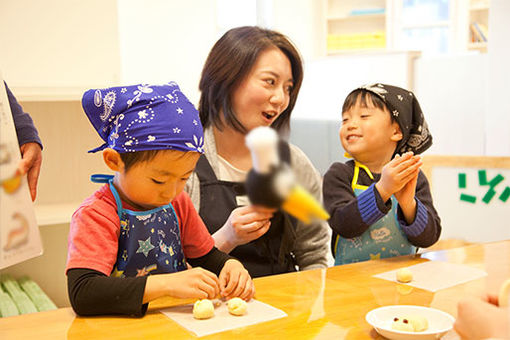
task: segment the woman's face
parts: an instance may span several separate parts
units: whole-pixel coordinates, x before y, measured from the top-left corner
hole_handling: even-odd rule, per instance
[[[270,126],[289,105],[290,95],[293,85],[291,64],[289,60],[280,49],[274,47],[266,50],[261,53],[245,78],[235,90],[232,95],[232,108],[237,118],[248,131],[260,126]]]

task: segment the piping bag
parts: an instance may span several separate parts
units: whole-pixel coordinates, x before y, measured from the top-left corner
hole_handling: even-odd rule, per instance
[[[304,188],[297,183],[293,172],[289,165],[280,161],[277,145],[279,141],[278,136],[275,130],[269,127],[258,127],[249,132],[246,137],[246,144],[251,152],[253,167],[249,172],[245,183],[247,195],[253,205],[259,205],[271,208],[281,208],[291,215],[305,223],[308,224],[315,219],[326,220],[330,217],[319,202]]]

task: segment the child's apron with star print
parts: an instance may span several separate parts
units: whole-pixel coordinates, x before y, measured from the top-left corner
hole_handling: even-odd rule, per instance
[[[147,211],[134,211],[123,208],[119,195],[113,184],[113,175],[93,175],[92,181],[98,183],[108,183],[116,201],[118,213],[120,220],[120,233],[118,243],[117,259],[111,275],[119,277],[132,277],[153,274],[178,272],[187,268],[181,242],[180,232],[177,218],[172,203]]]
[[[376,259],[411,254],[416,252],[416,247],[410,244],[407,238],[403,232],[398,222],[397,211],[397,207],[398,203],[394,196],[391,196],[392,204],[391,210],[383,217],[369,227],[361,236],[352,238],[343,238],[338,235],[335,246],[335,265],[339,265]],[[373,176],[368,168],[355,160],[354,176],[351,185],[355,195],[358,196],[369,187],[357,184],[360,168],[362,168],[373,180]]]

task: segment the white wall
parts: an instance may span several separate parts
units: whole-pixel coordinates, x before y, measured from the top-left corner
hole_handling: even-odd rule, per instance
[[[218,22],[216,17],[218,2],[209,0],[191,0],[186,2],[162,0],[147,0],[142,2],[135,0],[119,0],[118,5],[118,13],[121,67],[121,82],[125,83],[177,81],[193,102],[197,103],[199,98],[198,83],[203,65],[210,49],[225,29],[224,22]],[[304,59],[309,59],[325,54],[325,39],[316,39],[324,36],[325,26],[322,20],[323,2],[311,0],[278,0],[260,2],[262,9],[271,16],[266,24],[268,28],[276,29],[287,35],[298,47]],[[242,23],[235,19],[236,13],[228,13],[234,17],[227,21],[240,25],[253,23]],[[231,11],[242,11],[246,9],[232,6]],[[239,13],[239,17],[246,16]]]
[[[118,0],[121,67],[122,75],[120,80],[124,83],[137,83],[141,82],[162,83],[172,80],[176,81],[192,102],[197,103],[199,98],[198,83],[203,65],[210,49],[218,38],[216,19],[216,1],[206,0],[172,1],[162,0]]]
[[[486,154],[498,156],[510,156],[510,102],[509,98],[510,64],[510,46],[509,42],[510,30],[510,25],[508,21],[510,16],[510,1],[506,0],[492,0],[489,15],[489,36],[488,53],[489,59],[488,82],[486,132]]]
[[[11,87],[82,87],[115,83],[119,81],[119,43],[117,27],[117,5],[115,0],[46,0],[42,1],[20,0],[0,0],[0,67],[4,77]]]
[[[279,31],[288,36],[296,45],[305,60],[316,58],[325,55],[326,51],[326,25],[324,19],[324,8],[325,2],[321,0],[273,0],[273,22],[271,28]]]
[[[463,56],[449,57],[423,57],[417,60],[415,66],[415,92],[419,101],[433,137],[433,146],[426,152],[433,154],[462,155],[485,155],[486,138],[485,129],[487,111],[486,100],[488,61],[487,54],[472,54]]]
[[[346,97],[352,90],[361,85],[378,82],[386,83],[408,88],[413,86],[409,82],[409,68],[412,64],[411,57],[412,53],[404,52],[397,52],[393,53],[370,53],[366,54],[356,53],[306,60],[303,84],[292,118],[301,119],[320,119],[341,121],[341,108]]]

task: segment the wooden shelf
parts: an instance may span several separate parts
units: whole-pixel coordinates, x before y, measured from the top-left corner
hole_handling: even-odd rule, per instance
[[[81,101],[82,96],[84,92],[88,89],[93,87],[36,87],[14,86],[10,88],[15,95],[18,101],[25,102],[50,101]]]
[[[488,11],[490,7],[490,1],[488,0],[470,0],[469,3],[469,10],[472,11]]]
[[[342,55],[359,54],[371,54],[382,53],[386,53],[387,51],[386,47],[382,47],[380,48],[375,48],[357,49],[353,49],[333,50],[329,50],[327,53],[328,56]]]
[[[63,224],[69,223],[74,212],[79,206],[82,202],[75,202],[71,203],[66,203],[44,204],[38,205],[36,204],[34,208],[37,222],[40,227],[43,226]]]
[[[363,20],[368,19],[366,20],[379,19],[385,19],[385,13],[378,13],[376,14],[364,14],[356,15],[338,16],[332,15],[334,16],[328,16],[327,19],[329,21],[340,21],[359,20]]]
[[[478,42],[476,43],[469,43],[467,47],[469,51],[470,50],[477,50],[481,51],[486,52],[488,47],[488,43],[486,42]]]
[[[474,5],[476,6],[472,6],[468,9],[471,11],[487,11],[489,10],[489,6],[487,5]]]
[[[376,50],[381,51],[388,47],[386,38],[388,35],[388,28],[387,26],[388,16],[391,12],[389,6],[390,0],[373,0],[365,2],[361,2],[356,0],[327,0],[324,19],[326,24],[326,54],[329,55],[347,52],[362,52],[368,50]]]
[[[468,40],[466,48],[470,51],[478,51],[483,53],[487,52],[489,36],[488,35],[489,14],[490,6],[490,1],[470,0],[468,10],[469,10],[467,19],[468,31]]]

